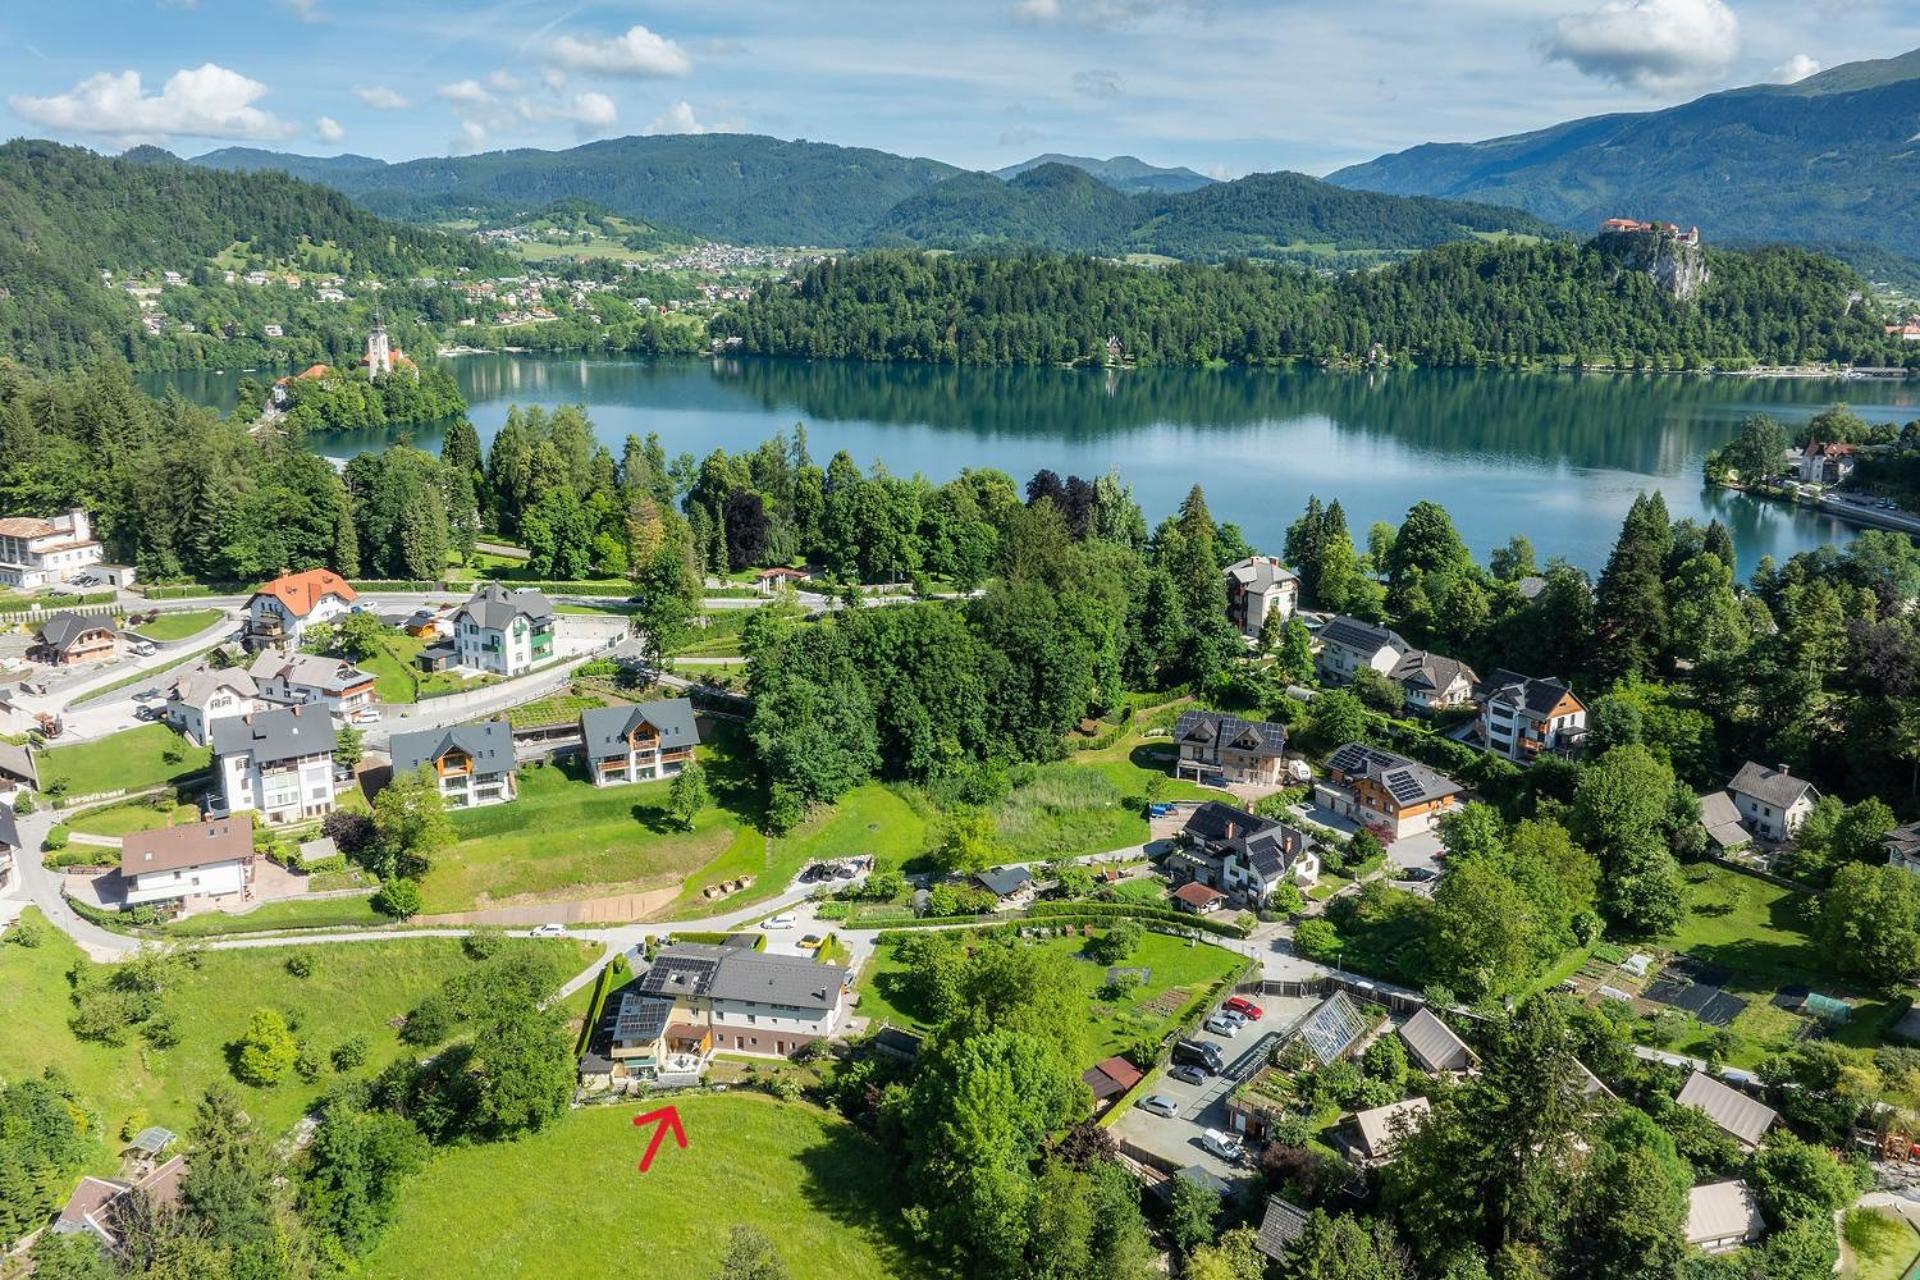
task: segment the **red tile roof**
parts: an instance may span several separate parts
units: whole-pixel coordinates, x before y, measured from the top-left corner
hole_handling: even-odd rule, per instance
[[[324,596],[334,595],[349,603],[357,599],[357,592],[340,576],[328,569],[314,569],[287,575],[261,585],[255,593],[273,596],[295,617],[306,617]]]
[[[1203,907],[1224,899],[1225,895],[1217,890],[1194,881],[1183,885],[1172,893],[1173,898],[1195,907]]]

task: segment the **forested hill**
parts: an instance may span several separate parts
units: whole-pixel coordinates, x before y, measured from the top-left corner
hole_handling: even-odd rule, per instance
[[[1412,251],[1490,231],[1557,236],[1557,228],[1518,210],[1429,199],[1409,199],[1341,189],[1299,173],[1267,173],[1172,194],[1124,194],[1079,168],[1056,163],[1031,168],[1004,182],[988,174],[958,175],[906,200],[889,212],[867,237],[873,246],[954,249],[1009,246],[1104,254],[1149,253],[1185,260],[1218,260],[1237,256],[1327,258],[1327,253],[1372,254]]]
[[[59,368],[106,355],[127,356],[137,313],[130,297],[104,284],[100,272],[192,271],[220,254],[247,266],[289,265],[350,275],[402,276],[465,267],[508,270],[511,264],[476,241],[382,220],[336,192],[276,173],[236,174],[156,161],[151,153],[122,160],[43,141],[16,141],[0,146],[0,318],[0,349],[27,363]]]
[[[1764,85],[1720,93],[1665,110],[1579,119],[1535,132],[1468,144],[1429,144],[1339,171],[1328,180],[1342,186],[1392,194],[1486,200],[1516,207],[1586,232],[1611,215],[1699,224],[1714,240],[1772,240],[1821,245],[1869,244],[1920,260],[1920,163],[1915,160],[1915,135],[1920,126],[1920,50],[1896,59],[1839,66],[1794,85]]]
[[[968,363],[1099,363],[1110,335],[1120,338],[1124,358],[1145,363],[1266,362],[1298,357],[1331,360],[1363,358],[1378,345],[1388,358],[1439,366],[1545,361],[1684,367],[1841,361],[1879,365],[1920,364],[1920,354],[1887,337],[1858,277],[1837,262],[1795,249],[1707,253],[1713,279],[1689,302],[1679,302],[1649,275],[1630,268],[1621,244],[1558,242],[1529,244],[1469,242],[1443,246],[1379,271],[1332,276],[1288,267],[1247,263],[1138,268],[1092,258],[959,256],[884,251],[815,265],[796,286],[767,285],[745,306],[715,319],[716,333],[737,336],[749,352],[809,357]]]
[[[272,165],[348,193],[376,212],[420,221],[468,215],[494,220],[534,210],[563,199],[584,197],[624,217],[648,220],[734,243],[837,246],[855,244],[889,208],[957,171],[936,161],[897,156],[881,151],[742,134],[627,136],[556,152],[530,149],[372,165],[234,149],[204,154],[192,163],[219,168],[261,168]]]

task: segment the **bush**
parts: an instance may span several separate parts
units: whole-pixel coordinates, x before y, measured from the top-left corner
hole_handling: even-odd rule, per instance
[[[1319,918],[1303,922],[1295,932],[1294,946],[1297,953],[1308,959],[1331,964],[1337,957],[1343,944],[1332,922]]]
[[[499,952],[504,943],[504,938],[501,933],[492,931],[471,933],[462,939],[462,949],[469,958],[478,961],[483,961],[490,958]]]
[[[1145,931],[1141,925],[1131,920],[1122,920],[1104,933],[1089,941],[1084,949],[1090,958],[1101,965],[1118,965],[1137,949],[1144,937]]]
[[[289,955],[285,963],[288,973],[298,978],[304,979],[311,976],[316,966],[316,959],[314,953],[308,950],[298,950]]]
[[[385,882],[372,899],[372,906],[383,914],[398,920],[409,919],[420,911],[422,901],[419,887],[413,880],[396,879]]]
[[[300,1046],[294,1062],[294,1069],[301,1079],[309,1083],[317,1079],[326,1067],[326,1060],[315,1045],[308,1043]]]
[[[295,1063],[299,1050],[291,1031],[282,1015],[272,1009],[260,1008],[251,1015],[246,1033],[238,1043],[234,1066],[235,1074],[245,1083],[263,1086],[277,1083]]]
[[[14,809],[17,816],[29,816],[36,812],[37,804],[30,792],[22,791],[14,797]]]
[[[47,936],[47,926],[39,919],[22,915],[0,936],[0,941],[8,942],[31,949],[40,947],[45,941]]]
[[[43,842],[43,849],[48,852],[56,852],[66,849],[69,845],[71,833],[69,828],[64,825],[55,825],[48,833]]]
[[[173,1048],[179,1043],[181,1036],[178,1017],[172,1010],[161,1010],[148,1018],[141,1025],[142,1035],[152,1047],[162,1050]]]
[[[425,998],[407,1014],[401,1037],[406,1043],[417,1046],[432,1046],[443,1042],[452,1035],[458,1024],[458,1015],[452,1003],[444,994],[436,993]]]
[[[357,1035],[336,1046],[329,1057],[334,1071],[343,1073],[357,1069],[366,1062],[369,1052],[369,1041],[365,1035]]]

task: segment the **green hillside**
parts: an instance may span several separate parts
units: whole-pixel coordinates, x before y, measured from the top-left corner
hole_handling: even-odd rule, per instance
[[[1047,153],[994,171],[994,176],[1009,180],[1044,165],[1057,164],[1075,168],[1087,173],[1106,185],[1127,194],[1156,193],[1163,194],[1194,190],[1210,185],[1214,180],[1185,167],[1157,167],[1130,155],[1115,156],[1104,160],[1056,153]]]
[[[275,164],[294,175],[333,186],[381,214],[432,222],[451,218],[510,219],[572,197],[589,200],[621,216],[682,228],[699,236],[738,243],[835,246],[856,243],[888,209],[957,170],[932,160],[905,158],[874,150],[740,134],[631,137],[605,140],[558,152],[529,149],[371,165],[233,149],[201,155],[193,163],[219,168],[258,168]]]
[[[1241,256],[1278,258],[1405,253],[1482,233],[1507,232],[1545,236],[1559,234],[1553,226],[1517,210],[1424,198],[1410,199],[1347,190],[1295,173],[1260,174],[1173,194],[1125,195],[1078,167],[1055,163],[1029,169],[1004,182],[988,174],[960,174],[900,203],[867,236],[872,246],[958,249],[1011,246],[1115,255],[1140,252],[1187,260],[1216,260]]]
[[[218,256],[237,265],[314,266],[352,276],[402,277],[425,271],[508,266],[506,261],[474,240],[388,222],[361,209],[340,193],[273,173],[221,173],[168,161],[150,150],[129,160],[42,141],[16,141],[0,146],[0,314],[0,349],[25,363],[57,367],[109,355],[127,356],[137,314],[132,298],[104,284],[100,274],[174,270],[186,275]]]
[[[1328,180],[1345,187],[1395,194],[1483,200],[1515,206],[1565,226],[1589,231],[1607,216],[1628,216],[1697,224],[1717,242],[1776,240],[1824,246],[1874,245],[1914,259],[1920,251],[1920,50],[1894,59],[1840,66],[1792,86],[1763,85],[1716,94],[1663,111],[1584,118],[1535,132],[1469,144],[1429,144],[1336,172]]]

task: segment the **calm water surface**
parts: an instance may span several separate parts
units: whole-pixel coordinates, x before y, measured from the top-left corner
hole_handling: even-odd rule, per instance
[[[488,355],[452,362],[484,443],[514,404],[586,404],[600,438],[617,454],[627,433],[658,432],[669,452],[748,449],[774,433],[804,422],[818,462],[845,448],[857,461],[942,480],[967,467],[1003,468],[1021,482],[1041,467],[1090,477],[1115,467],[1133,484],[1151,523],[1172,510],[1194,482],[1202,483],[1215,518],[1237,520],[1254,544],[1275,551],[1310,494],[1341,500],[1357,538],[1376,520],[1396,522],[1424,497],[1445,504],[1470,547],[1481,556],[1516,532],[1531,538],[1543,559],[1558,554],[1597,572],[1636,493],[1658,489],[1676,517],[1719,518],[1734,533],[1743,578],[1764,554],[1780,558],[1851,534],[1832,519],[1704,488],[1699,477],[1704,456],[1730,438],[1745,414],[1766,411],[1791,425],[1842,399],[1871,421],[1905,422],[1920,416],[1920,386],[1902,383],[1406,371],[1370,376],[1293,371],[983,369],[730,359],[707,361]],[[239,372],[189,371],[154,380],[207,404],[230,406]],[[385,446],[402,432],[321,437],[313,447],[336,458]],[[408,432],[420,446],[437,450],[439,427]]]

